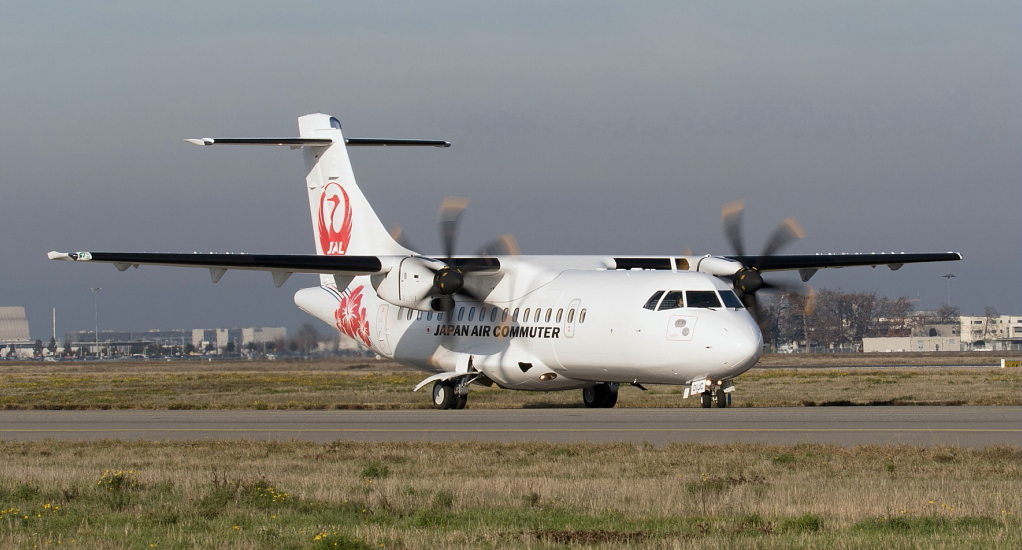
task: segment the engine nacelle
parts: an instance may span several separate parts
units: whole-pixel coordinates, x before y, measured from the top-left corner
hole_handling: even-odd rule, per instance
[[[401,260],[398,265],[387,273],[373,276],[372,283],[379,297],[391,304],[416,310],[431,311],[430,304],[435,276],[435,270],[439,270],[447,266],[443,262],[421,257],[406,257]]]
[[[720,277],[725,277],[732,276],[744,267],[742,263],[731,259],[720,257],[707,255],[698,259],[695,264],[695,271],[698,271]]]

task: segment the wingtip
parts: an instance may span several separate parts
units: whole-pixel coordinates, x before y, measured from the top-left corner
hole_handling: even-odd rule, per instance
[[[193,138],[184,139],[185,142],[197,145],[201,145],[205,146],[212,145],[215,140],[211,138],[203,138],[197,139]]]

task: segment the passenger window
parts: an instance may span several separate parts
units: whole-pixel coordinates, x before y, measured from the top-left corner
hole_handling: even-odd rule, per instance
[[[550,322],[552,315],[552,308],[548,308],[546,312],[545,318],[545,322],[548,323]]]
[[[580,323],[584,323],[586,316],[586,309],[582,309],[580,312],[578,322]]]
[[[541,308],[537,308],[535,311],[534,320],[537,324],[540,320],[541,312]]]
[[[683,299],[684,291],[673,290],[668,292],[667,292],[660,304],[658,310],[667,310],[680,308],[684,307],[684,297]]]
[[[471,307],[469,310],[468,320],[469,322],[473,321],[475,309],[474,307]]]
[[[658,302],[659,302],[665,291],[660,290],[656,292],[649,298],[644,306],[645,309],[650,310],[656,310]]]
[[[496,317],[498,313],[499,310],[497,308],[493,308],[491,312],[490,318],[490,322],[492,323],[496,321]]]
[[[519,308],[516,308],[513,313],[512,316],[512,320],[513,322],[517,322],[518,321],[519,313]]]
[[[569,324],[573,322],[575,310],[573,308],[569,310],[567,317],[567,323],[569,323]]]
[[[508,318],[509,313],[509,309],[508,308],[504,308],[502,312],[502,322],[506,322]]]
[[[701,308],[718,308],[722,306],[716,294],[714,291],[687,291],[687,299],[688,307]]]
[[[417,311],[416,318],[417,321],[421,321],[423,316],[423,312],[421,311]]]
[[[557,310],[556,319],[555,323],[560,323],[562,318],[563,313],[563,309],[559,309]]]
[[[465,312],[465,308],[464,307],[460,307],[459,310],[457,318],[458,321],[462,321]]]
[[[437,321],[443,321],[444,315],[444,313],[442,312],[438,312],[437,315]]]
[[[431,311],[429,312],[427,312],[427,321],[432,321],[433,316],[433,312]]]
[[[485,321],[486,308],[485,306],[480,308],[480,311],[478,319],[481,322]]]
[[[408,308],[406,316],[406,320],[411,320],[413,315],[413,310]]]
[[[744,305],[734,292],[730,290],[723,290],[725,291],[720,291],[720,295],[726,307],[731,308],[740,309],[744,308]]]
[[[524,314],[522,318],[522,321],[527,323],[529,320],[530,313],[530,309],[526,308],[524,312]]]

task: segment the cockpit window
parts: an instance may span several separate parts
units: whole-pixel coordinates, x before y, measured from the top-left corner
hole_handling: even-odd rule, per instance
[[[697,308],[718,308],[722,306],[717,296],[716,292],[712,291],[687,291],[687,299],[688,307]]]
[[[661,290],[658,290],[650,297],[644,306],[645,309],[650,310],[656,310],[657,305],[663,295],[665,291]]]
[[[667,292],[660,304],[658,310],[662,311],[663,310],[675,309],[684,307],[684,292],[679,290],[674,290]]]
[[[731,308],[740,309],[744,308],[744,305],[734,292],[730,290],[720,290],[720,295],[726,307]]]

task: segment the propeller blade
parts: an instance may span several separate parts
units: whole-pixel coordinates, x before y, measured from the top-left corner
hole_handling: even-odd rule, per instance
[[[485,244],[477,253],[478,255],[489,256],[516,256],[520,255],[520,250],[516,241],[512,235],[508,234],[497,237]]]
[[[817,297],[817,291],[813,287],[809,287],[809,291],[807,295],[803,312],[805,317],[811,317],[813,314]]]
[[[439,211],[439,221],[445,256],[448,260],[453,257],[458,224],[461,216],[468,204],[468,199],[460,197],[448,197],[444,199]]]
[[[741,300],[758,325],[762,327],[763,321],[763,316],[757,299],[755,293],[750,293],[742,295]]]
[[[722,219],[725,229],[725,233],[735,254],[740,256],[744,254],[741,226],[741,218],[744,207],[744,200],[737,200],[728,203],[723,206],[721,212]]]
[[[759,289],[782,293],[801,294],[805,293],[806,288],[812,288],[807,285],[799,283],[785,282],[774,282],[764,281]]]
[[[399,224],[394,224],[389,232],[390,236],[401,246],[409,250],[416,250],[407,235],[404,234],[402,228]]]
[[[795,240],[801,239],[805,237],[805,232],[800,223],[793,217],[789,217],[781,223],[771,236],[761,255],[763,257],[772,255]]]

